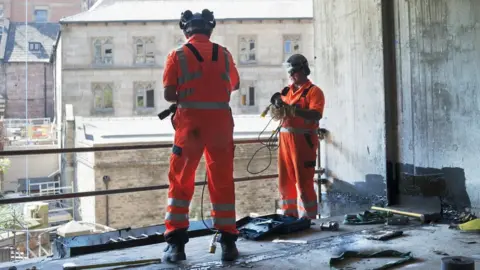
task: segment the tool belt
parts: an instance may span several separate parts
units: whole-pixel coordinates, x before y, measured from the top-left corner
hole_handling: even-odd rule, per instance
[[[158,116],[160,120],[164,120],[166,118],[171,115],[171,122],[172,126],[174,129],[175,131],[175,126],[173,121],[177,108],[177,104],[171,104],[169,108],[161,112],[156,116]]]

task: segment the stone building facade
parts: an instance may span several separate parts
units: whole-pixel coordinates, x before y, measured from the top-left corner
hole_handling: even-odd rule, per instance
[[[181,5],[174,1],[114,1],[104,0],[91,10],[61,20],[62,32],[61,36],[62,48],[58,53],[62,59],[61,76],[62,105],[72,104],[75,116],[129,117],[127,116],[155,115],[168,105],[163,99],[162,73],[166,55],[185,41],[177,22],[186,5]],[[300,0],[306,3],[301,9],[291,1],[271,0],[257,2],[244,0],[241,10],[235,13],[231,13],[232,7],[242,1],[215,1],[189,2],[189,7],[195,11],[207,7],[213,10],[218,21],[212,39],[228,48],[236,61],[241,76],[241,89],[232,95],[231,106],[235,114],[256,114],[261,112],[268,103],[271,95],[284,87],[287,82],[287,76],[282,64],[289,55],[297,52],[305,54],[313,62],[313,34],[311,1]],[[161,9],[165,11],[153,14],[149,11]],[[253,14],[247,10],[264,10]]]

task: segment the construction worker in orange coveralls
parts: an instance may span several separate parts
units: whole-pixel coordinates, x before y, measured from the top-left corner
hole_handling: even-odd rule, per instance
[[[189,206],[194,193],[194,183],[197,166],[204,152],[206,161],[209,192],[212,204],[212,213],[213,225],[220,233],[219,241],[222,248],[222,260],[231,261],[238,257],[238,251],[235,243],[238,237],[238,232],[236,228],[235,195],[233,176],[233,167],[234,151],[233,132],[234,126],[232,114],[229,104],[231,92],[239,88],[239,76],[232,56],[227,49],[210,41],[210,37],[216,24],[213,13],[206,9],[199,13],[192,14],[190,10],[183,12],[179,24],[187,39],[187,43],[169,54],[166,61],[163,79],[165,88],[164,97],[168,102],[175,103],[177,107],[173,122],[175,129],[174,144],[170,160],[168,202],[165,220],[166,230],[164,235],[168,244],[164,254],[164,261],[174,262],[186,260],[185,245],[188,241],[187,230],[189,226]]]
[[[318,145],[318,135],[319,121],[322,117],[324,108],[325,100],[322,90],[313,84],[308,78],[310,71],[307,59],[303,55],[294,54],[286,62],[287,71],[290,77],[292,84],[284,88],[280,96],[283,106],[271,106],[271,113],[273,118],[282,121],[280,130],[278,163],[279,177],[279,188],[281,196],[282,211],[284,215],[302,218],[315,219],[318,211],[317,198],[314,188],[314,177],[316,162],[316,152]]]

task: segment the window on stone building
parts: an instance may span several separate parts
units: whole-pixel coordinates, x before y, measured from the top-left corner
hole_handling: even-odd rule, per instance
[[[242,64],[246,64],[255,63],[257,59],[256,58],[256,38],[252,36],[253,37],[240,37],[239,44],[239,50],[240,58],[239,62]]]
[[[93,63],[96,64],[113,64],[113,45],[112,38],[94,38],[93,43]]]
[[[154,64],[155,62],[155,45],[154,38],[152,37],[136,37],[134,38],[135,50],[135,63],[138,64]]]
[[[300,35],[286,35],[288,36],[284,36],[283,43],[284,61],[286,61],[290,56],[294,54],[301,53],[300,50]]]
[[[36,23],[43,23],[48,22],[48,9],[46,8],[35,8],[34,13],[34,18]]]
[[[29,51],[37,52],[40,51],[41,47],[41,43],[37,42],[29,42]]]
[[[155,108],[155,99],[154,95],[155,91],[155,83],[153,82],[135,82],[134,84],[135,96],[135,105],[136,109],[151,109]]]
[[[255,87],[253,86],[248,86],[248,88],[244,89],[241,90],[241,105],[244,106],[255,106]]]
[[[93,83],[92,88],[93,88],[94,100],[94,108],[97,110],[112,110],[113,108],[113,83]]]

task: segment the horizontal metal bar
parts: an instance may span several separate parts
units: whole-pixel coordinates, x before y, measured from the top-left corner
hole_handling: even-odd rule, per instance
[[[0,205],[42,201],[75,198],[95,196],[138,192],[147,191],[168,189],[169,185],[157,185],[153,186],[138,187],[117,189],[106,190],[102,190],[94,191],[70,193],[51,195],[46,195],[30,197],[25,197],[4,199],[0,199]],[[277,178],[279,174],[268,174],[270,175],[265,175],[246,177],[235,178],[233,182],[242,182],[259,180]],[[195,186],[200,186],[205,184],[205,182],[195,182]],[[314,172],[317,173],[321,171],[319,170]]]
[[[158,149],[163,148],[170,148],[174,145],[171,143],[158,143],[156,144],[130,145],[103,146],[99,147],[89,147],[67,148],[43,149],[30,149],[22,150],[0,151],[0,156],[19,156],[30,155],[53,154],[71,153],[90,152],[119,151],[126,150]],[[273,139],[247,139],[235,140],[235,144],[249,144],[276,141]]]

